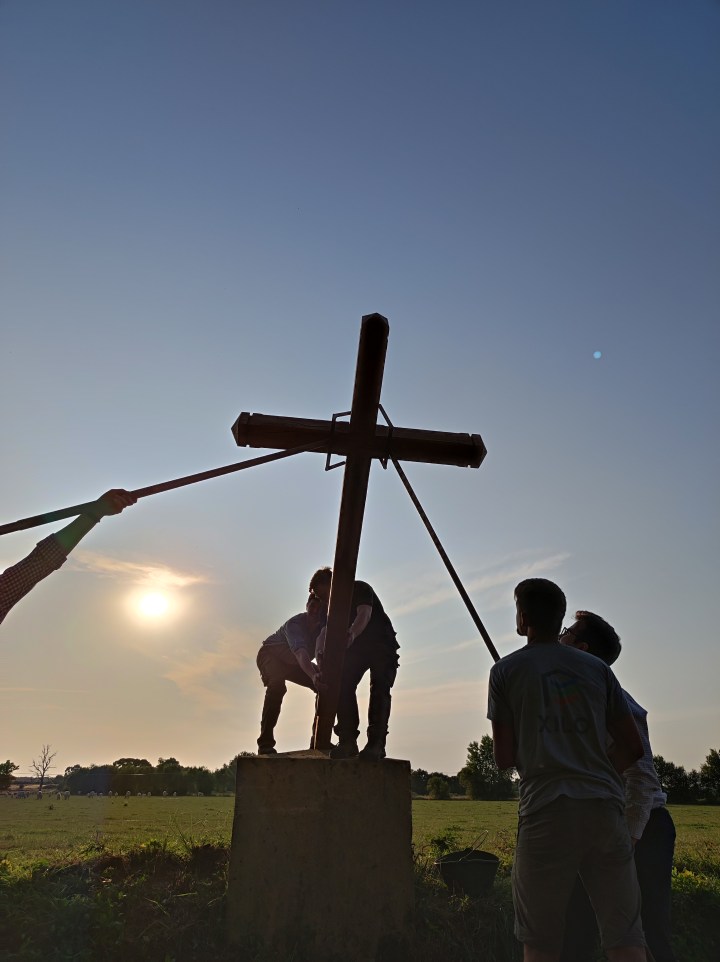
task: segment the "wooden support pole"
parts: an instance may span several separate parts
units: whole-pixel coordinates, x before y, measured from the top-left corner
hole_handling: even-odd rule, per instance
[[[328,689],[319,695],[313,747],[323,750],[329,749],[333,722],[337,709],[355,577],[372,456],[357,452],[368,446],[375,435],[389,331],[388,319],[378,314],[363,316],[362,321],[349,430],[357,444],[348,453],[345,467],[327,624],[322,678]]]
[[[237,463],[133,490],[130,493],[139,499],[246,469],[290,457],[300,453],[320,448],[322,441],[313,447],[305,443],[301,446]],[[0,536],[5,534],[38,526],[71,517],[75,517],[94,508],[95,502],[91,501],[19,520],[15,522],[0,525]]]
[[[393,460],[393,464],[402,482],[405,487],[446,567],[449,574],[460,594],[473,621],[481,635],[494,661],[497,662],[500,658],[499,654],[493,643],[472,602],[432,525],[403,470],[397,460]]]

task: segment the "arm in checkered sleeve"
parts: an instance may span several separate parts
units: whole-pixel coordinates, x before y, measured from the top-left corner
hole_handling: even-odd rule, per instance
[[[106,515],[120,513],[123,509],[136,501],[135,496],[122,489],[112,489],[93,502],[86,514],[81,515],[55,534],[48,537],[39,543],[27,557],[4,571],[0,576],[0,623],[12,607],[28,593],[37,583],[62,566],[68,555],[84,536]]]

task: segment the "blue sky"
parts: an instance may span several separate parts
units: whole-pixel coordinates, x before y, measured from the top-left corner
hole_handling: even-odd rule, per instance
[[[572,3],[278,2],[5,2],[0,5],[2,352],[2,521],[90,499],[113,485],[133,488],[259,454],[235,447],[229,428],[241,411],[322,418],[349,408],[361,317],[377,310],[391,322],[382,402],[396,425],[481,433],[489,453],[479,471],[409,464],[406,471],[502,654],[517,647],[511,589],[527,573],[553,578],[566,590],[570,610],[589,607],[615,624],[626,646],[616,669],[621,682],[649,711],[654,751],[693,768],[717,745],[719,661],[712,618],[718,551],[718,206],[720,5],[709,0]],[[0,753],[26,768],[42,743],[52,742],[59,767],[134,755],[216,766],[255,744],[263,689],[253,660],[261,640],[303,606],[309,574],[333,557],[342,472],[323,473],[323,457],[307,455],[150,499],[95,529],[64,568],[13,611],[1,628]],[[491,661],[397,478],[373,466],[357,575],[372,583],[393,619],[402,647],[388,750],[420,767],[453,773],[463,766],[468,743],[486,733],[486,680]],[[278,730],[280,749],[305,747],[313,698],[290,690]],[[52,527],[0,538],[0,567],[13,563]],[[171,599],[165,618],[141,618],[132,605],[152,587]]]

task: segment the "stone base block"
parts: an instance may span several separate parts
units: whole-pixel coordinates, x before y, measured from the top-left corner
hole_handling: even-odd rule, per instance
[[[257,947],[277,962],[292,958],[296,962],[374,962],[377,958],[401,959],[412,932],[414,902],[411,845],[410,762],[387,759],[379,763],[331,760],[321,753],[308,751],[275,756],[239,757],[227,903],[228,940],[239,948]]]

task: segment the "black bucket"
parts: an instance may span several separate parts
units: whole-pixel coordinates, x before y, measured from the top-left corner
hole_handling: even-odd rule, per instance
[[[472,897],[479,897],[489,891],[492,886],[499,864],[499,858],[491,853],[472,848],[468,848],[460,851],[449,853],[440,857],[434,864],[439,868],[443,880],[451,892],[456,895],[466,895]]]

